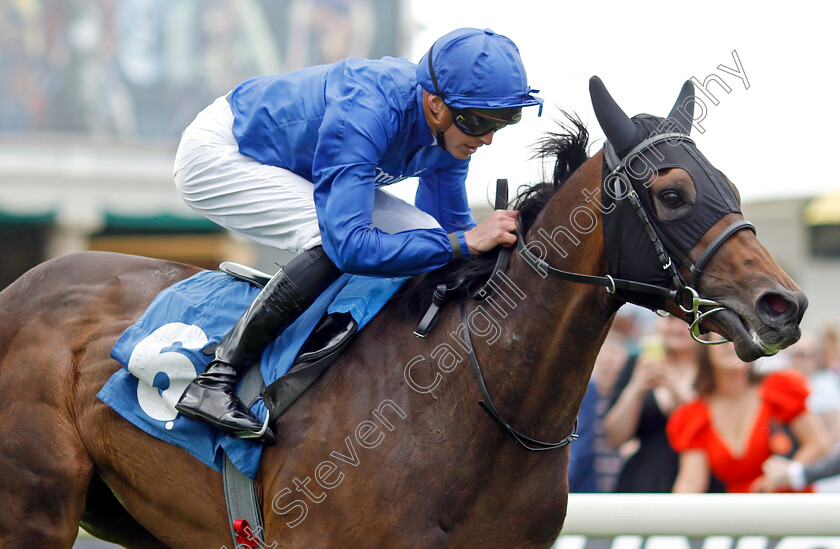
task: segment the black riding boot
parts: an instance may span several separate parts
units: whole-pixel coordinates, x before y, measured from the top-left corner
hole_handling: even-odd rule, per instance
[[[261,437],[263,424],[253,416],[236,395],[236,388],[239,377],[247,367],[257,361],[267,345],[272,341],[306,309],[341,273],[328,258],[320,246],[298,256],[276,273],[244,314],[216,348],[215,357],[205,372],[194,379],[181,396],[175,409],[187,417],[205,421],[239,438],[259,438],[272,443],[275,437],[269,427]]]

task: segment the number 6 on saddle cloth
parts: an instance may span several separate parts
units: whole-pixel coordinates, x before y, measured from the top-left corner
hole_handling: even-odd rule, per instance
[[[221,267],[227,274],[216,271],[203,271],[170,287],[156,297],[138,321],[123,334],[112,349],[111,356],[125,366],[113,375],[98,394],[99,398],[136,426],[154,436],[184,449],[204,463],[221,472],[226,454],[239,471],[252,479],[256,474],[262,449],[260,442],[228,436],[211,425],[186,418],[174,409],[184,389],[211,360],[213,345],[221,340],[271,277],[265,274],[234,263],[223,263]],[[370,321],[405,282],[406,278],[378,278],[343,275],[266,349],[260,362],[253,395],[262,394],[262,399],[250,398],[246,405],[260,420],[281,415],[326,369],[357,332]],[[507,201],[506,180],[498,180],[497,208],[504,209]],[[254,374],[245,374],[245,380]]]
[[[262,446],[259,442],[234,438],[210,425],[184,417],[174,409],[181,392],[211,360],[204,350],[222,339],[260,291],[257,284],[264,282],[251,269],[226,266],[238,278],[216,271],[203,271],[168,288],[158,295],[136,323],[127,329],[112,348],[111,356],[125,366],[113,374],[97,396],[131,423],[153,436],[182,448],[204,463],[221,472],[225,453],[242,473],[253,478],[257,472]],[[262,399],[250,406],[251,412],[263,421],[269,410],[275,419],[319,376],[358,330],[362,329],[405,282],[406,278],[377,278],[343,275],[267,348],[259,365],[262,380],[267,386]]]

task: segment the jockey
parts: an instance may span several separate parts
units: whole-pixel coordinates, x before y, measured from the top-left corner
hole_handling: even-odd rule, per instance
[[[468,205],[465,181],[471,155],[481,146],[491,144],[495,132],[520,120],[522,106],[542,105],[542,100],[532,95],[517,47],[511,40],[490,30],[463,28],[439,38],[416,66],[406,59],[387,57],[379,60],[351,59],[283,74],[249,79],[202,111],[184,132],[176,155],[174,176],[177,189],[190,208],[229,230],[266,245],[301,253],[276,273],[216,349],[214,361],[187,388],[175,408],[185,416],[206,421],[237,437],[258,438],[262,425],[235,395],[238,376],[261,354],[265,347],[343,273],[382,276],[412,275],[436,269],[453,260],[515,243],[515,212],[499,210],[477,226]],[[413,207],[379,188],[415,175],[420,180]],[[270,429],[263,438],[274,440]]]

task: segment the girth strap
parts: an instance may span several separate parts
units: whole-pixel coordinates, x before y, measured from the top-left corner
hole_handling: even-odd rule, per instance
[[[223,481],[228,518],[235,547],[259,547],[264,540],[264,523],[262,511],[255,480],[249,478],[239,471],[228,456],[224,453],[223,470]],[[258,363],[251,366],[244,374],[237,394],[249,409],[258,400],[264,387]]]

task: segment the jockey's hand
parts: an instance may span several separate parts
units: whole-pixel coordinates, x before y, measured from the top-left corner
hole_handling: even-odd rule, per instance
[[[465,238],[471,254],[476,255],[493,249],[499,244],[508,247],[516,243],[516,237],[511,232],[517,229],[516,220],[519,211],[513,210],[495,210],[487,219],[469,231],[465,232]]]

